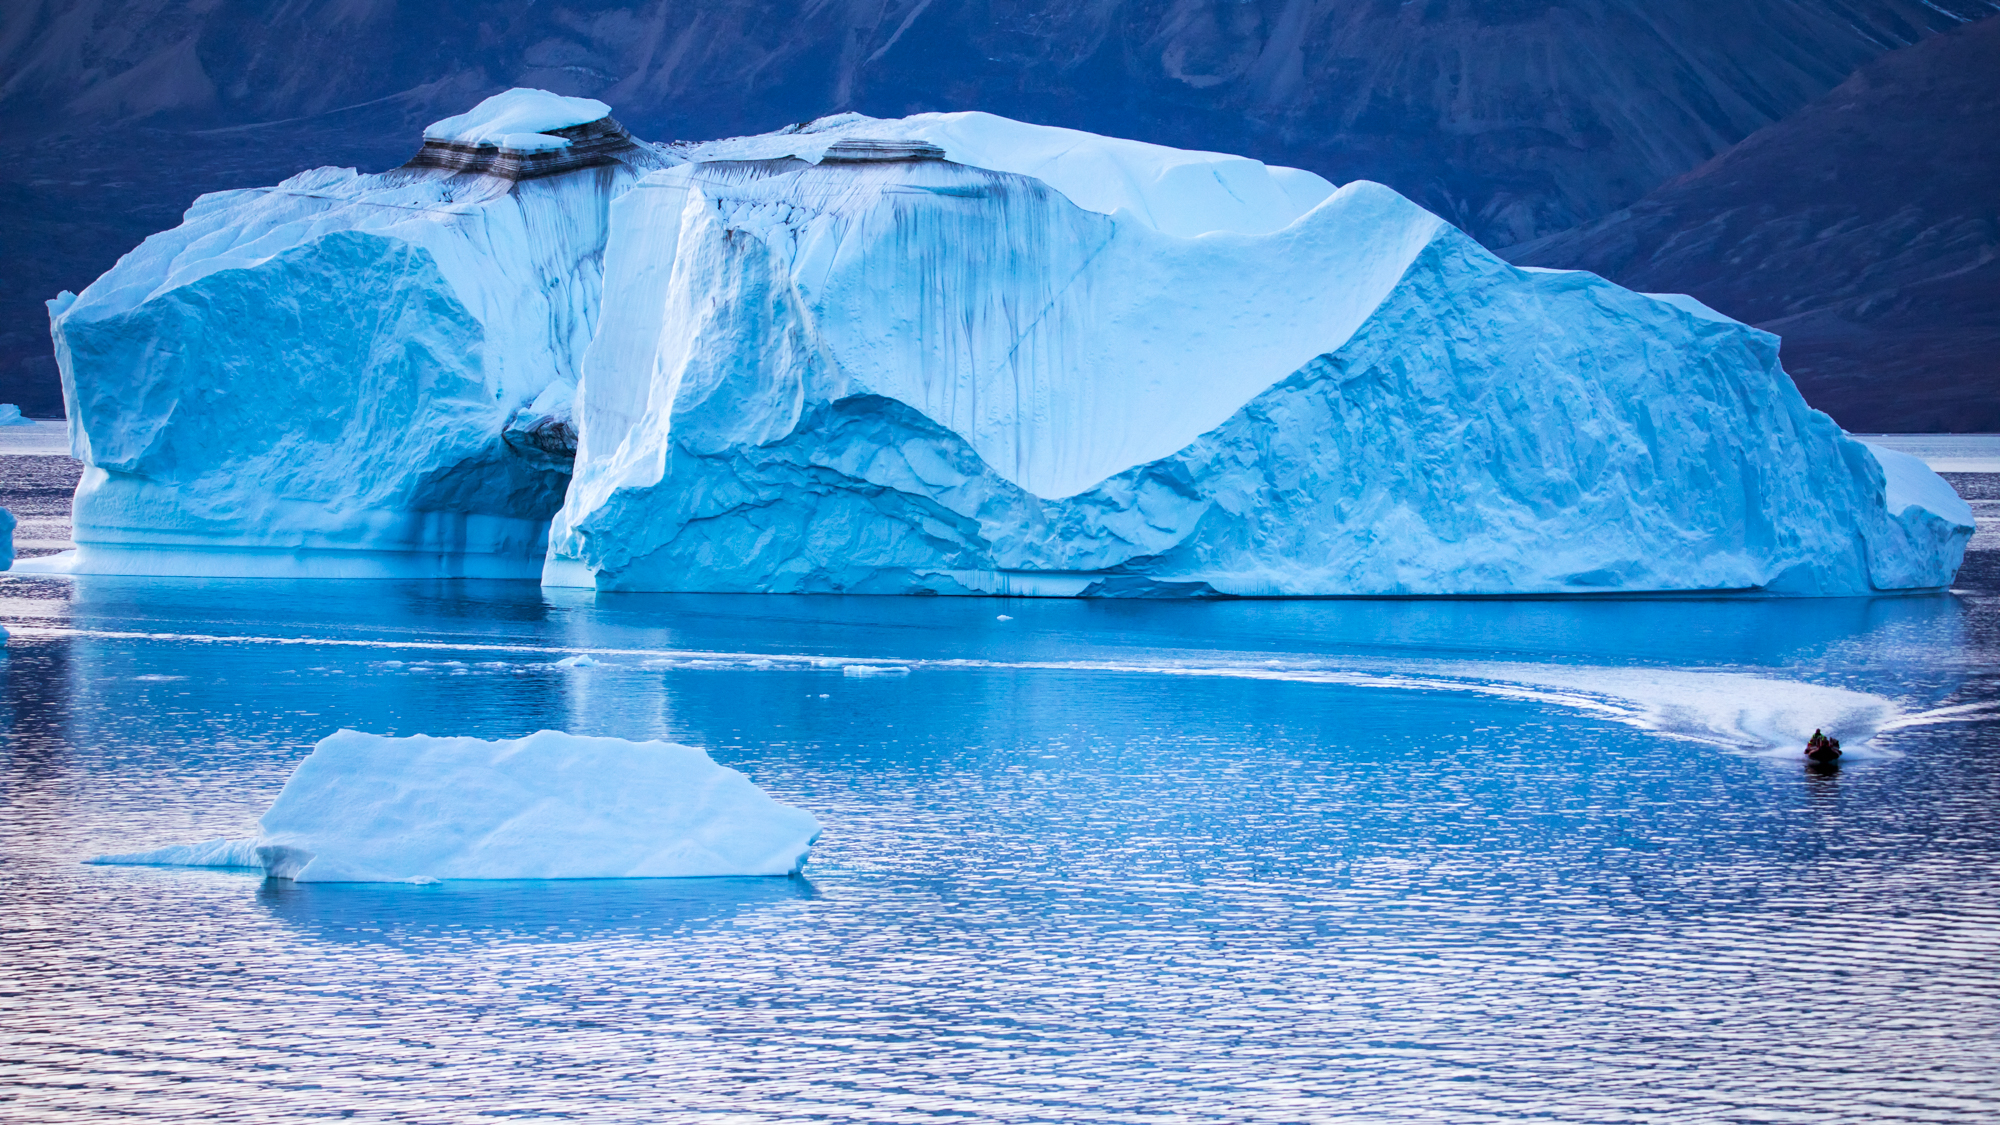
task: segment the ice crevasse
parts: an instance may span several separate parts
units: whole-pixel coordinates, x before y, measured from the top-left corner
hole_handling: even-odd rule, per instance
[[[1851,594],[1947,586],[1972,531],[1969,507],[1917,461],[1859,444],[1805,403],[1779,364],[1777,340],[1682,297],[1635,294],[1589,274],[1516,269],[1388,188],[1287,169],[960,112],[886,121],[845,114],[763,136],[655,149],[624,137],[602,105],[518,90],[433,127],[413,165],[375,178],[325,170],[293,178],[291,192],[211,196],[76,298],[51,303],[76,448],[91,465],[78,492],[76,568],[541,574],[544,583],[613,589],[1128,596],[1458,594],[1694,590]],[[299,329],[292,338],[243,322],[248,308]],[[381,218],[386,203],[427,200],[404,218]]]

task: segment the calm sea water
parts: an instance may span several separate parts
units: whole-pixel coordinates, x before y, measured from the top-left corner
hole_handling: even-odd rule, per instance
[[[522,585],[0,579],[0,617],[11,629],[0,680],[0,1119],[45,1122],[160,1119],[1274,1122],[2000,1121],[2000,693],[2000,585],[1982,553],[1958,595],[1825,601],[1084,603],[1005,600],[578,595]],[[226,871],[82,866],[88,856],[246,832],[317,738],[338,729],[511,737],[544,728],[696,743],[826,824],[804,879],[298,886]],[[1837,772],[1810,772],[1796,754],[1814,725],[1828,726],[1854,751]]]

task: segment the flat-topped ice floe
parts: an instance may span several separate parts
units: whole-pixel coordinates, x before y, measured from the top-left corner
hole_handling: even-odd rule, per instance
[[[962,112],[883,121],[848,113],[759,136],[645,150],[592,101],[517,90],[434,126],[413,166],[384,178],[312,172],[271,193],[209,197],[78,297],[51,306],[79,456],[89,461],[76,504],[77,569],[212,573],[537,573],[545,584],[632,590],[1172,596],[1483,595],[1695,591],[1847,595],[1948,586],[1971,532],[1970,511],[1935,473],[1862,446],[1805,403],[1778,362],[1778,340],[1683,296],[1635,294],[1587,273],[1515,269],[1391,189],[1361,180],[1336,187],[1309,172]],[[546,160],[615,163],[543,176]]]
[[[261,834],[96,858],[96,864],[261,867],[270,876],[316,882],[739,876],[776,876],[799,873],[821,828],[812,814],[773,799],[738,771],[721,766],[696,747],[543,731],[515,742],[421,736],[393,738],[343,730],[321,741],[294,773],[260,823]]]

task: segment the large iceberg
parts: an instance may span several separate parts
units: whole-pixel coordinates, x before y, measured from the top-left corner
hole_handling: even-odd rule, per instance
[[[260,822],[261,834],[96,858],[96,864],[261,867],[271,876],[306,882],[372,882],[468,879],[546,879],[787,875],[800,872],[821,826],[809,812],[777,802],[738,771],[721,766],[696,747],[543,731],[520,740],[491,742],[472,738],[386,737],[345,730],[323,739],[297,768]]]
[[[1388,188],[1209,155],[959,112],[882,121],[848,113],[762,136],[661,149],[563,197],[589,212],[571,291],[591,303],[568,321],[521,325],[524,371],[465,421],[448,458],[432,432],[380,408],[372,382],[348,381],[345,425],[308,472],[350,479],[384,448],[404,491],[380,490],[365,532],[313,540],[322,561],[408,526],[513,519],[505,534],[461,534],[465,556],[518,559],[550,514],[543,582],[603,589],[1164,596],[1489,594],[1721,590],[1847,594],[1947,586],[1971,534],[1971,511],[1934,473],[1854,441],[1805,403],[1779,364],[1777,340],[1680,296],[1635,294],[1588,274],[1513,268]],[[92,462],[76,507],[80,566],[98,544],[152,542],[166,514],[200,508],[179,539],[197,547],[283,546],[297,456],[235,461],[228,476],[172,477],[173,456],[105,461],[92,431],[149,434],[149,452],[191,432],[172,404],[203,393],[187,341],[238,332],[225,317],[137,320],[113,333],[80,312],[136,288],[131,257],[55,315],[79,454]],[[519,92],[434,127],[425,149],[443,164],[503,143],[536,161],[547,96]],[[442,314],[369,322],[394,287],[351,301],[322,333],[329,349],[368,339],[370,355],[454,355]],[[222,407],[280,447],[326,424],[291,393],[290,339],[262,352],[264,402]],[[560,419],[575,432],[573,473],[505,452],[520,418]],[[495,242],[484,278],[493,308],[521,309],[544,275]],[[329,276],[274,272],[257,280],[274,305],[319,303]],[[218,237],[252,219],[261,198],[198,204],[188,223]],[[81,363],[83,339],[124,341],[116,362]],[[451,530],[403,533],[448,557]],[[114,474],[144,506],[103,502]],[[94,393],[97,423],[73,404]]]

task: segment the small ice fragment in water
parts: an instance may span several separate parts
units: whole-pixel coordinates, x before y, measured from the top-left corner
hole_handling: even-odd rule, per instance
[[[587,654],[577,654],[555,662],[556,667],[593,667],[600,666],[600,662]]]
[[[296,769],[260,823],[261,835],[100,857],[90,863],[261,867],[270,876],[308,882],[421,882],[445,879],[537,879],[786,875],[799,872],[821,827],[809,812],[778,802],[739,772],[719,765],[699,748],[543,731],[513,742],[419,736],[394,738],[343,730],[322,740]]]
[[[843,676],[854,677],[891,676],[903,676],[910,674],[910,669],[904,666],[888,665],[866,665],[850,664],[842,667]]]
[[[1004,614],[1000,614],[996,616],[996,621],[1010,621],[1014,619],[1011,615]]]

